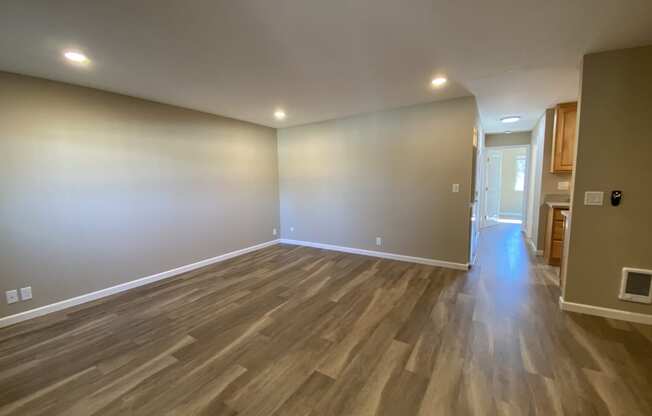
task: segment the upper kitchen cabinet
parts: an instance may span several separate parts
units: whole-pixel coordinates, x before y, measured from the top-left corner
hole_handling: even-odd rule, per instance
[[[551,170],[552,173],[569,173],[573,171],[574,165],[574,155],[576,140],[577,102],[558,104],[555,109],[554,130]]]

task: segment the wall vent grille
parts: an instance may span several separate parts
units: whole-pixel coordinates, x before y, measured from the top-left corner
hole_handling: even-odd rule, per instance
[[[652,270],[639,269],[625,267],[627,268],[623,268],[620,292],[619,298],[626,301],[652,304]]]

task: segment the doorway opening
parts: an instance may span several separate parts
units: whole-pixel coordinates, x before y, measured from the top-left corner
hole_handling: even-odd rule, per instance
[[[484,211],[482,215],[482,226],[489,226],[504,223],[522,224],[526,216],[526,208],[528,180],[529,152],[529,145],[515,145],[513,146],[500,146],[486,147],[484,178]]]

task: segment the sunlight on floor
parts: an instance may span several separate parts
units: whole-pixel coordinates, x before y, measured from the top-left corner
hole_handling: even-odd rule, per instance
[[[495,220],[500,223],[518,224],[522,224],[522,220],[516,219],[509,219],[503,218],[499,218]]]

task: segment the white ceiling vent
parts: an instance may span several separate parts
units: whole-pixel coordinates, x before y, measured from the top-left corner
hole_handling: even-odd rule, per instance
[[[624,267],[622,273],[622,278],[619,298],[623,300],[642,303],[651,304],[652,302],[652,270],[648,270]]]

